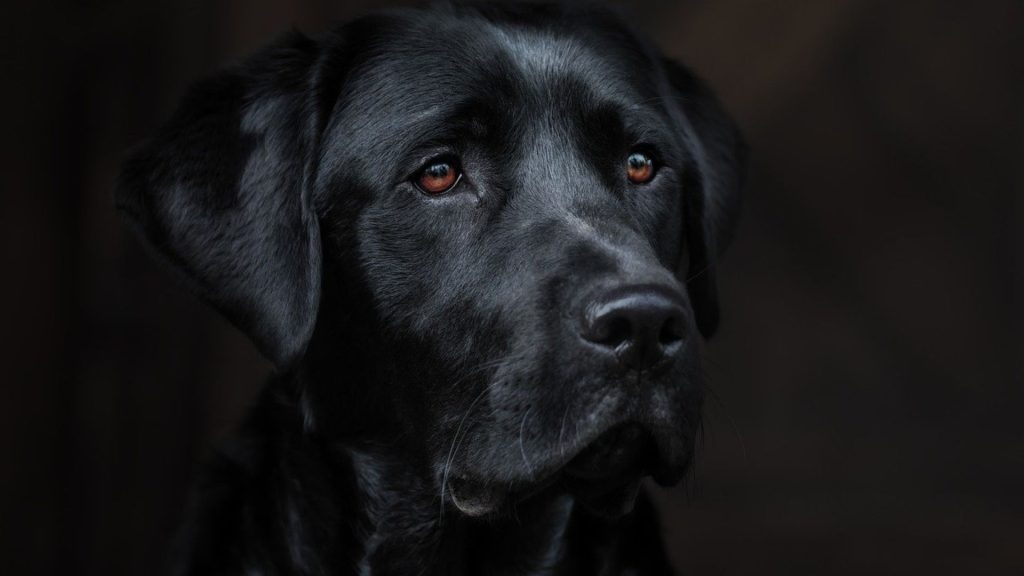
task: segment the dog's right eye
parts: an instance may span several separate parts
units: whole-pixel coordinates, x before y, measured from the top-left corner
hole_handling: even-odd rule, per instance
[[[630,182],[634,184],[646,184],[652,180],[655,173],[654,162],[650,155],[640,151],[636,151],[629,155],[627,159],[627,176]]]
[[[415,180],[416,186],[423,192],[432,195],[442,194],[454,188],[460,180],[462,175],[455,161],[451,160],[440,160],[431,162],[419,172]]]

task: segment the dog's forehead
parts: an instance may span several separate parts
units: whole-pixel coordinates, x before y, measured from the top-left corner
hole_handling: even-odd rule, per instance
[[[377,129],[396,133],[468,101],[488,102],[497,107],[523,105],[538,110],[550,105],[565,106],[596,99],[628,107],[655,99],[654,65],[639,45],[609,41],[598,27],[583,25],[578,27],[513,25],[472,17],[432,19],[426,22],[402,21],[382,33],[346,83],[338,113],[358,111],[357,117],[347,119],[347,130]]]
[[[545,30],[533,30],[492,26],[494,43],[514,65],[523,77],[536,79],[542,82],[570,74],[586,77],[597,84],[603,80],[624,80],[615,77],[621,70],[600,58],[595,47],[585,42],[577,36],[561,34]]]

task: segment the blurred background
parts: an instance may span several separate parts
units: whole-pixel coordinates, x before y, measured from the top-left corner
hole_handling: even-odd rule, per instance
[[[753,151],[749,192],[738,236],[720,271],[724,321],[709,349],[711,391],[702,453],[690,484],[658,494],[669,548],[680,570],[690,575],[747,574],[1024,574],[1024,2],[1017,0],[646,1],[630,2],[624,9],[671,55],[688,63],[712,84],[744,129]],[[270,369],[245,338],[178,286],[127,231],[112,209],[111,188],[123,150],[156,130],[190,82],[242,57],[293,26],[312,34],[380,4],[375,2],[256,0],[153,2],[101,0],[62,3],[45,0],[3,4],[0,163],[0,574],[152,575],[161,564],[198,462],[211,445],[230,432]]]

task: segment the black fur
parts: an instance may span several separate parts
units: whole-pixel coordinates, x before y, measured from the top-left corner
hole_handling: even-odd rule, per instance
[[[195,86],[164,130],[127,160],[118,189],[118,205],[162,256],[261,348],[279,369],[237,437],[210,464],[182,539],[177,574],[669,574],[652,509],[637,489],[646,474],[663,484],[677,483],[691,459],[702,399],[700,346],[717,326],[714,262],[729,240],[739,202],[744,153],[737,131],[705,86],[684,68],[663,58],[607,10],[529,4],[514,6],[448,6],[368,16],[314,40],[294,33],[245,63]],[[607,302],[668,314],[652,362],[638,367],[625,360],[624,348],[587,335]],[[419,169],[435,158],[458,159],[464,176],[451,192],[429,197],[413,184]],[[625,178],[625,158],[636,149],[654,157],[658,172],[646,185]]]

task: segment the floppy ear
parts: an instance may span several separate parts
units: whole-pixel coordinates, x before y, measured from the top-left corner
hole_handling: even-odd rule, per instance
[[[682,110],[684,138],[691,160],[684,178],[684,201],[686,242],[689,257],[687,269],[683,270],[699,330],[705,338],[710,338],[716,330],[719,317],[715,263],[730,242],[738,214],[746,169],[747,148],[735,124],[706,85],[686,68],[674,62],[665,61],[670,87]]]
[[[249,336],[279,368],[285,368],[302,355],[315,326],[321,287],[321,253],[318,220],[311,205],[309,184],[315,161],[321,97],[316,75],[319,44],[295,32],[244,63],[193,86],[175,114],[155,138],[135,150],[124,164],[115,195],[117,205],[152,246],[189,280],[199,293]]]

